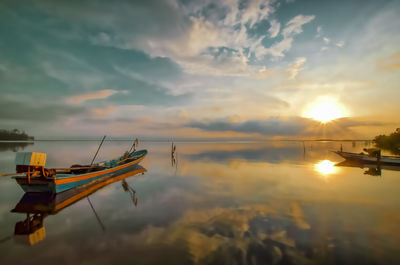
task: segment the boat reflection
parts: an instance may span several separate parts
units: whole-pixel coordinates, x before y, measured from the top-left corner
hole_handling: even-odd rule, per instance
[[[43,221],[47,216],[56,214],[65,208],[85,198],[87,198],[103,230],[105,229],[90,201],[88,196],[94,193],[100,189],[110,184],[121,180],[123,189],[131,194],[134,205],[136,206],[138,202],[135,190],[129,186],[125,179],[132,176],[142,173],[143,174],[148,171],[144,167],[137,165],[131,170],[120,175],[111,177],[103,181],[94,183],[89,185],[68,190],[64,192],[56,194],[48,193],[25,193],[13,210],[10,210],[13,212],[26,214],[26,219],[15,224],[14,234],[16,242],[31,245],[33,245],[41,241],[46,237],[46,233]]]
[[[382,170],[400,171],[400,166],[393,165],[389,165],[373,163],[370,164],[366,163],[358,162],[360,161],[345,160],[345,161],[335,164],[336,167],[353,167],[358,168],[365,169],[364,174],[374,176],[382,176]]]
[[[124,190],[124,191],[129,193],[135,206],[136,207],[138,203],[138,199],[136,195],[136,191],[130,186],[128,184],[124,178],[122,181],[122,186]]]

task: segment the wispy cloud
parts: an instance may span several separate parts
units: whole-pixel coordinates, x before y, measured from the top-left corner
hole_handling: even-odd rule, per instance
[[[256,56],[261,57],[267,54],[271,55],[275,57],[284,57],[285,52],[289,51],[292,45],[295,36],[303,32],[302,26],[312,21],[315,17],[314,15],[310,15],[306,16],[302,15],[297,15],[288,22],[283,29],[282,32],[283,39],[268,48],[263,47],[265,46],[259,45],[256,49]]]
[[[336,46],[340,48],[342,48],[345,44],[345,42],[344,41],[340,41],[336,43]]]
[[[376,60],[377,68],[381,71],[388,71],[399,70],[400,68],[400,51],[398,51],[394,53],[387,56],[381,57]]]
[[[269,54],[275,57],[283,57],[285,52],[287,52],[291,47],[293,42],[293,38],[289,37],[291,38],[285,38],[281,41],[275,44],[268,48],[260,47],[259,50],[258,49],[260,55]]]
[[[322,26],[318,26],[316,30],[317,32],[316,36],[314,37],[319,38],[320,38],[322,34],[323,31]]]
[[[303,32],[302,26],[314,20],[315,16],[313,15],[306,15],[308,16],[301,15],[297,15],[297,16],[291,19],[286,25],[282,32],[282,34],[285,38],[293,36],[301,33],[302,32]]]
[[[262,78],[267,78],[273,76],[276,72],[276,71],[272,69],[268,69],[264,67],[260,69],[259,70],[257,74],[257,78],[264,79]]]
[[[86,112],[85,106],[72,106],[67,104],[59,103],[58,104],[50,102],[41,102],[38,104],[29,100],[20,100],[16,98],[11,98],[2,96],[4,97],[0,97],[0,105],[1,109],[0,114],[0,119],[2,122],[7,121],[11,121],[15,122],[22,121],[24,125],[27,122],[32,122],[43,123],[56,121],[59,119],[68,117],[79,114],[80,115]]]
[[[82,93],[84,94],[77,95],[67,98],[67,102],[69,103],[76,104],[84,102],[88,100],[99,99],[107,98],[117,93],[117,91],[108,89],[106,90],[101,90],[94,92]]]
[[[287,71],[289,74],[289,78],[290,80],[294,80],[300,72],[301,71],[303,70],[303,66],[306,62],[308,60],[304,57],[298,57],[295,62],[290,65],[287,69]]]
[[[305,89],[312,90],[323,90],[321,89],[327,90],[340,89],[338,90],[355,89],[359,89],[369,87],[370,87],[374,84],[371,82],[354,80],[348,81],[342,80],[344,81],[322,82],[299,82],[295,84],[285,85],[280,85],[275,88],[280,89],[295,88],[305,90]]]
[[[281,57],[291,48],[294,36],[301,33],[303,25],[313,20],[315,16],[298,15],[291,19],[285,26],[282,32],[284,39],[266,48],[263,39],[275,39],[281,30],[281,23],[275,19],[269,19],[279,6],[272,0],[261,0],[247,1],[226,0],[213,2],[214,8],[210,8],[210,1],[191,1],[179,4],[175,1],[161,1],[142,4],[140,10],[132,3],[127,2],[122,6],[112,6],[113,10],[119,12],[107,12],[110,8],[110,4],[103,2],[95,6],[75,3],[55,5],[50,2],[37,5],[51,14],[68,19],[75,16],[74,24],[78,25],[95,26],[102,29],[86,36],[93,44],[103,46],[111,46],[123,49],[140,50],[154,57],[168,57],[181,66],[186,73],[201,75],[234,76],[253,76],[258,70],[253,61],[262,61],[265,56]],[[267,32],[257,32],[258,26],[269,22],[270,26]],[[144,24],[149,25],[145,30],[139,26]],[[147,15],[148,13],[154,14],[151,20]]]
[[[280,28],[281,24],[277,21],[275,20],[271,20],[270,23],[270,27],[268,31],[270,35],[271,38],[275,38],[279,33],[280,32]]]
[[[95,108],[90,111],[97,117],[104,117],[116,111],[116,107],[112,106],[106,106],[108,107],[100,108]]]

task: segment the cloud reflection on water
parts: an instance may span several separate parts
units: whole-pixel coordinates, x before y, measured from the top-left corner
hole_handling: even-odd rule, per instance
[[[107,229],[107,233],[101,233],[87,203],[80,203],[46,219],[47,238],[32,250],[16,248],[12,245],[4,245],[9,255],[1,257],[5,264],[13,262],[23,254],[30,259],[18,259],[19,264],[55,263],[61,254],[69,256],[65,263],[107,264],[111,263],[166,264],[359,264],[377,263],[386,264],[398,260],[396,241],[400,233],[397,223],[399,216],[397,191],[399,187],[398,176],[390,172],[386,173],[384,181],[366,177],[359,168],[343,168],[327,184],[314,169],[314,164],[323,159],[340,159],[328,151],[339,147],[340,143],[305,142],[306,153],[304,158],[303,144],[298,142],[250,143],[178,143],[177,149],[180,156],[178,170],[170,166],[170,144],[143,143],[149,151],[149,157],[142,162],[149,172],[143,177],[135,179],[135,188],[140,201],[136,208],[118,183],[114,183],[98,193],[91,195],[91,200]],[[47,143],[40,146],[44,149],[60,148],[67,157],[82,149],[83,143],[75,146]],[[106,143],[102,156],[111,156],[125,145],[118,143]],[[344,143],[346,150],[351,143]]]

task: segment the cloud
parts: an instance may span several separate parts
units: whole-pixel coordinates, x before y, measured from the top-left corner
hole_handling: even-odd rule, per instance
[[[290,80],[294,80],[300,72],[301,71],[303,70],[303,66],[306,62],[308,60],[304,57],[298,57],[295,62],[290,65],[287,69],[287,71],[289,74],[289,78]]]
[[[336,43],[336,46],[340,48],[342,48],[345,44],[345,42],[344,41],[340,41]]]
[[[380,126],[384,125],[383,123],[374,121],[362,121],[349,118],[340,118],[335,120],[330,123],[324,125],[324,129],[323,135],[320,135],[321,123],[312,119],[297,117],[282,118],[276,117],[271,117],[264,120],[248,120],[241,122],[234,122],[227,119],[208,121],[201,122],[199,121],[194,121],[185,125],[188,127],[197,128],[206,131],[217,132],[236,132],[252,134],[258,134],[262,136],[293,136],[308,137],[312,136],[317,137],[337,137],[346,136],[351,133],[350,129],[354,127],[371,126]]]
[[[6,66],[4,64],[0,64],[0,71],[6,72],[8,70]]]
[[[378,70],[383,71],[390,71],[399,70],[400,68],[400,51],[398,51],[394,53],[387,56],[379,57],[381,58],[376,59],[376,66]]]
[[[116,107],[112,106],[106,106],[108,107],[100,108],[95,108],[91,110],[93,114],[97,117],[104,117],[116,111]]]
[[[280,23],[275,20],[271,20],[270,23],[270,27],[268,31],[270,35],[271,38],[274,38],[279,34],[280,30],[280,25],[281,27]]]
[[[249,24],[249,27],[252,27],[257,23],[262,20],[266,19],[268,16],[273,10],[271,5],[271,1],[261,0],[252,0],[254,1],[249,1],[246,3],[247,7],[242,10],[241,13],[241,20],[242,24]],[[239,3],[236,5],[239,6]]]
[[[304,118],[296,117],[285,119],[281,119],[276,117],[272,117],[265,120],[250,120],[242,122],[231,122],[227,120],[223,120],[207,122],[191,122],[185,126],[197,128],[207,131],[223,131],[238,132],[254,134],[254,133],[259,134],[271,136],[276,135],[280,135],[285,136],[299,134],[307,129],[310,125],[314,123],[312,120]]]
[[[239,10],[239,3],[235,1],[218,1],[214,4],[218,6],[217,10],[225,10],[225,19],[215,19],[216,16],[221,17],[221,14],[215,15],[193,15],[194,11],[190,12],[189,18],[190,24],[185,34],[180,37],[173,40],[151,42],[143,49],[150,54],[158,56],[163,56],[171,58],[181,66],[185,72],[192,74],[203,74],[237,76],[245,76],[251,75],[254,70],[248,63],[251,53],[259,47],[263,46],[260,41],[266,36],[249,36],[248,29],[252,29],[255,25],[268,17],[273,11],[269,1],[253,1],[245,2]],[[208,9],[208,5],[200,5],[193,8],[196,12],[211,13]],[[260,59],[257,52],[257,59]]]
[[[96,39],[97,43],[103,40],[105,45],[111,45],[131,49],[140,49],[153,56],[169,57],[176,62],[187,72],[193,74],[238,75],[243,75],[247,70],[247,55],[244,50],[254,43],[254,39],[247,34],[247,27],[252,28],[258,23],[267,18],[273,10],[270,1],[246,1],[239,9],[239,3],[235,1],[218,1],[213,3],[216,7],[216,11],[210,10],[207,2],[191,2],[186,4],[174,5],[170,8],[179,13],[182,18],[178,22],[177,27],[171,27],[177,31],[174,38],[163,34],[146,34],[142,36],[135,32],[134,37],[131,30],[121,30],[119,23],[113,26],[113,30],[119,39],[111,40],[103,34]],[[222,54],[214,49],[223,47],[229,49],[229,54]],[[145,6],[152,10],[155,6]],[[133,17],[129,15],[128,21]],[[222,49],[223,53],[227,49]],[[221,11],[225,17],[220,14]]]
[[[364,126],[379,126],[386,125],[386,123],[378,121],[368,121],[370,120],[361,121],[350,118],[344,117],[346,118],[341,118],[336,121],[339,125],[345,128],[357,127]]]
[[[378,22],[368,23],[375,15],[363,16],[361,23],[351,24],[351,15],[340,20],[338,25],[349,25],[345,27],[332,26],[319,8],[306,11],[315,13],[299,13],[302,9],[294,8],[299,2],[289,6],[279,1],[218,0],[192,1],[167,0],[131,1],[121,0],[117,4],[106,1],[71,1],[59,3],[50,0],[28,1],[8,1],[0,19],[0,32],[7,32],[7,38],[1,41],[0,75],[2,86],[2,96],[16,94],[24,103],[23,96],[34,101],[56,102],[76,99],[88,108],[92,117],[114,118],[121,105],[141,104],[149,107],[146,111],[149,117],[160,119],[172,107],[183,108],[193,117],[199,119],[210,117],[216,119],[237,114],[237,106],[241,106],[240,120],[253,120],[272,115],[296,115],[297,109],[310,97],[326,91],[342,96],[346,93],[351,93],[354,103],[345,102],[366,116],[377,111],[366,107],[374,98],[394,100],[397,95],[395,76],[391,74],[369,75],[374,69],[375,56],[389,55],[397,50],[398,36],[394,34],[397,24],[395,8],[390,4],[379,12],[381,18]],[[345,90],[350,86],[328,87],[328,83],[363,79],[375,85],[364,88]],[[78,98],[86,93],[96,93],[103,90],[122,91],[97,100]],[[290,107],[264,102],[265,96],[283,98],[290,103]],[[324,43],[323,36],[331,38],[328,52],[321,57],[319,50]],[[288,81],[287,77],[304,80],[309,76],[315,84],[310,84]],[[307,64],[296,64],[296,58],[307,57]],[[346,49],[338,49],[339,40],[346,40]],[[221,107],[222,111],[215,113],[208,110],[213,106]],[[274,90],[278,85],[292,85],[288,89]],[[78,113],[69,118],[76,120],[84,118]],[[372,67],[357,67],[364,65],[372,60]],[[394,104],[383,104],[392,106],[390,113],[396,113]],[[322,34],[318,41],[313,38],[316,33]],[[377,86],[385,91],[376,95]],[[384,14],[390,7],[392,16]],[[396,64],[389,64],[389,68],[395,70]],[[307,76],[301,69],[307,65]],[[109,105],[115,106],[118,110],[113,112]],[[131,115],[128,111],[117,117]],[[19,48],[19,43],[24,43],[24,49]],[[375,42],[371,49],[363,50]],[[303,87],[310,91],[299,91]]]
[[[67,98],[66,102],[76,104],[84,102],[88,100],[97,99],[102,99],[107,98],[117,93],[117,91],[109,89],[105,89],[107,90],[101,90],[94,92],[90,92],[78,95],[77,95]]]
[[[270,15],[274,13],[279,6],[272,0],[237,1],[233,0],[203,1],[136,1],[127,1],[119,5],[115,5],[105,1],[93,5],[87,2],[71,1],[67,3],[56,4],[51,1],[44,0],[36,3],[36,7],[50,15],[66,21],[72,25],[78,39],[85,39],[98,46],[116,47],[120,49],[137,50],[143,51],[153,57],[160,57],[169,58],[175,62],[187,73],[201,75],[232,76],[248,76],[252,77],[257,70],[253,63],[262,59],[266,55],[281,57],[290,49],[294,36],[302,32],[302,26],[312,20],[314,16],[297,15],[287,23],[283,32],[284,39],[268,48],[264,47],[262,40],[277,37],[282,25],[275,19],[269,20]],[[270,25],[267,33],[257,32],[257,27],[269,21]]]
[[[95,107],[89,110],[92,114],[89,118],[85,118],[84,121],[85,123],[86,121],[95,123],[100,122],[124,122],[131,123],[139,120],[139,116],[143,114],[146,109],[145,106],[139,105],[129,105],[119,106],[109,105],[102,107]],[[141,120],[141,123],[144,124],[146,120]]]
[[[292,46],[293,38],[284,38],[283,40],[277,43],[276,43],[269,48],[261,48],[261,50],[260,54],[269,54],[275,57],[283,57],[285,52],[289,50],[290,50],[291,46]]]
[[[318,26],[316,32],[317,30],[317,33],[315,37],[317,38],[321,37],[322,31],[322,26]]]
[[[272,69],[268,69],[265,67],[264,67],[260,69],[259,70],[257,74],[257,78],[261,79],[266,78],[267,78],[274,75],[276,72],[276,71]]]
[[[86,108],[55,103],[38,102],[29,100],[24,100],[15,98],[1,97],[0,100],[0,120],[5,121],[11,121],[38,122],[51,122],[59,119],[63,117],[68,117],[72,115],[82,114],[86,112]]]
[[[283,57],[285,52],[289,51],[292,45],[295,36],[303,32],[302,26],[312,21],[316,17],[313,15],[307,16],[301,15],[297,15],[288,22],[287,23],[282,31],[283,39],[280,41],[267,48],[261,45],[259,45],[254,49],[256,57],[260,58],[268,54],[277,57]],[[257,41],[261,43],[262,38]]]
[[[286,85],[282,85],[275,87],[278,89],[286,89],[295,88],[300,89],[321,90],[331,90],[336,88],[337,89],[341,90],[352,89],[356,89],[369,87],[373,85],[373,83],[364,81],[355,81],[357,80],[350,81],[342,80],[344,81],[324,82],[299,82],[295,84]]]
[[[282,34],[284,37],[285,38],[299,34],[303,31],[302,28],[303,25],[308,23],[312,21],[315,17],[314,15],[310,15],[306,16],[302,15],[297,15],[297,16],[291,19],[286,25],[282,32]]]

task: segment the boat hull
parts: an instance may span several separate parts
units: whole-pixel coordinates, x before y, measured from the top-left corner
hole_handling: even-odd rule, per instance
[[[25,177],[17,177],[15,178],[17,182],[25,192],[48,192],[50,193],[55,191],[56,190],[55,183],[50,181],[40,180],[40,181],[32,179],[29,184]]]
[[[54,214],[74,203],[90,195],[100,189],[110,184],[133,176],[138,174],[147,172],[146,169],[139,165],[135,165],[126,169],[126,172],[114,177],[105,178],[85,186],[80,186],[60,193],[54,194],[42,192],[26,192],[12,211],[13,212],[25,213]]]
[[[147,152],[146,152],[138,158],[134,160],[124,164],[111,168],[95,172],[85,174],[69,176],[57,177],[54,179],[40,179],[31,178],[29,182],[26,177],[15,177],[17,182],[25,192],[38,192],[59,193],[78,187],[83,187],[105,179],[114,177],[128,172],[141,161],[143,160]]]
[[[360,162],[377,164],[378,163],[388,165],[396,165],[400,166],[400,158],[395,157],[383,156],[381,158],[379,162],[378,161],[376,157],[371,157],[365,154],[359,154],[347,152],[335,151],[334,152],[342,157],[347,160],[356,161]]]
[[[361,161],[345,160],[341,162],[334,165],[336,166],[343,167],[368,168],[368,169],[372,168],[376,168],[379,166],[380,169],[387,170],[396,171],[400,171],[400,165],[390,165],[382,164],[384,165],[379,165],[376,163],[365,162]]]

